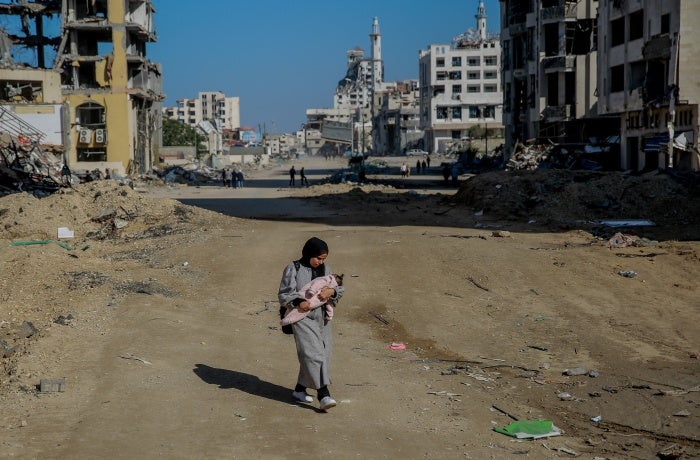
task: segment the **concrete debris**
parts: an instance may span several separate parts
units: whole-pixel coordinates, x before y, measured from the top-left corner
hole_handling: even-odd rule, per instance
[[[39,389],[41,393],[58,392],[65,392],[65,379],[61,378],[62,379],[41,379],[40,382]]]
[[[16,137],[4,132],[0,137],[0,195],[25,191],[32,193],[38,197],[45,196],[56,191],[61,187],[60,170],[62,165],[60,159],[51,153],[45,152],[35,140],[20,136]]]

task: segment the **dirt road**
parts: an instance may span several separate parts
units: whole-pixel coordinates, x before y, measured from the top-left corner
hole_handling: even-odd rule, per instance
[[[153,202],[130,190],[118,195],[133,220],[123,233],[90,242],[90,248],[73,256],[57,246],[8,247],[1,252],[3,267],[11,267],[16,283],[3,282],[3,331],[15,330],[23,320],[32,321],[38,330],[11,358],[13,366],[2,381],[0,449],[1,458],[436,458],[570,458],[658,458],[656,453],[673,446],[687,458],[699,455],[700,313],[698,302],[699,248],[697,242],[661,241],[650,246],[609,249],[603,240],[583,231],[515,231],[504,222],[474,223],[474,210],[447,208],[434,193],[452,194],[454,190],[435,188],[440,176],[425,177],[425,188],[368,190],[379,195],[360,196],[349,187],[325,185],[297,191],[287,188],[286,164],[251,174],[243,190],[204,187],[150,190],[148,196],[170,196],[240,218],[173,205],[155,214]],[[312,234],[329,242],[331,268],[345,274],[346,294],[336,311],[332,394],[340,404],[327,414],[289,400],[297,369],[293,340],[278,330],[276,294],[283,266],[299,256],[300,246]],[[518,441],[491,430],[515,419],[551,419],[564,435],[536,441]],[[39,205],[50,229],[74,207],[70,194]],[[303,160],[312,183],[343,164]],[[44,378],[65,378],[65,392],[39,393],[34,387]],[[112,193],[113,185],[76,189],[88,203]],[[17,219],[2,239],[14,241],[28,233]],[[563,371],[580,367],[596,372],[569,376]],[[53,322],[57,315],[73,315],[67,326]],[[394,341],[406,344],[406,350],[389,350]],[[625,269],[636,272],[632,279],[618,274]],[[75,247],[81,247],[84,235],[76,235]],[[18,203],[2,204],[13,213]]]

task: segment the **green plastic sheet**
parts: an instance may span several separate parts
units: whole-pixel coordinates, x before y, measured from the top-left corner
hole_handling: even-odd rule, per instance
[[[561,430],[555,426],[554,426],[552,421],[542,420],[518,420],[504,427],[493,427],[493,430],[505,435],[522,439],[535,439],[553,436],[561,435]]]

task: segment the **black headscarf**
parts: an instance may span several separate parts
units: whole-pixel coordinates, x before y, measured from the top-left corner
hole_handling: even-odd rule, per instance
[[[316,237],[313,237],[307,240],[302,250],[302,256],[300,260],[301,263],[306,266],[310,266],[310,258],[317,257],[323,254],[328,254],[329,250],[328,245],[322,240]],[[315,270],[321,273],[325,273],[325,268],[323,264]]]

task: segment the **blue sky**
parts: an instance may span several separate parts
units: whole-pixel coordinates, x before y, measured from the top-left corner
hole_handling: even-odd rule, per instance
[[[150,59],[163,65],[164,104],[173,106],[178,98],[196,97],[198,91],[222,91],[228,96],[239,96],[241,105],[241,123],[256,128],[264,126],[268,132],[294,132],[304,122],[306,108],[332,107],[332,92],[346,71],[346,51],[360,45],[368,57],[371,51],[369,38],[373,17],[379,17],[386,82],[418,77],[418,52],[432,44],[449,43],[453,37],[475,26],[476,0],[354,0],[345,2],[336,0],[270,0],[244,1],[200,0],[196,2],[181,0],[153,0],[157,12],[154,19],[159,41],[149,45],[147,52]],[[499,31],[499,0],[486,0],[489,31]]]

